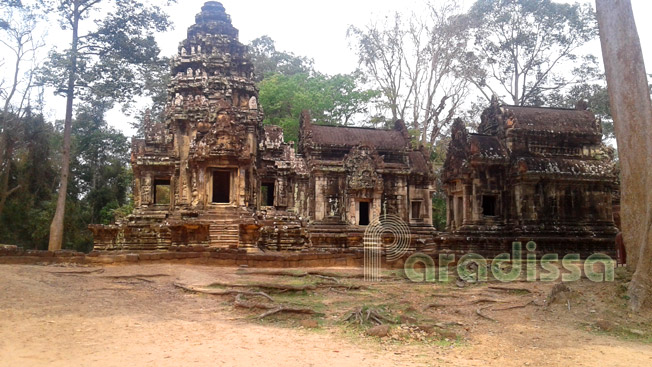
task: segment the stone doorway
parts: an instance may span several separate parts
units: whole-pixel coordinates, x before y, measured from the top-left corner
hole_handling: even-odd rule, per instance
[[[274,193],[275,187],[274,182],[263,182],[261,185],[261,206],[267,206],[269,207],[274,206]]]
[[[364,201],[360,201],[359,204],[359,212],[358,225],[369,225],[370,221],[370,202]]]
[[[213,170],[212,195],[212,203],[230,203],[231,191],[231,172],[224,170]]]

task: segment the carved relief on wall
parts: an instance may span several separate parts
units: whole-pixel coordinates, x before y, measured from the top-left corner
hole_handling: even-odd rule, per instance
[[[279,178],[276,182],[275,192],[277,206],[287,206],[286,180],[285,178]]]
[[[191,204],[193,207],[198,205],[199,203],[199,195],[197,179],[197,169],[195,166],[192,170],[192,185],[191,183],[192,191],[192,199]]]
[[[137,208],[141,206],[142,205],[141,198],[141,183],[139,179],[134,179],[132,183],[133,196],[134,200],[134,206]]]
[[[330,196],[332,197],[328,197],[328,209],[327,216],[332,217],[336,217],[340,215],[340,208],[339,197],[335,196]]]
[[[257,110],[258,108],[257,100],[255,96],[253,96],[249,99],[248,104],[248,106],[250,110]]]
[[[350,190],[362,190],[382,188],[382,178],[378,175],[377,170],[383,167],[383,160],[374,149],[368,146],[363,145],[353,148],[345,158],[344,165],[347,171],[347,188]]]
[[[147,176],[143,178],[143,183],[141,187],[141,203],[144,205],[150,204],[151,200],[151,177]]]
[[[168,144],[172,141],[172,137],[167,129],[165,124],[158,122],[153,122],[147,117],[144,124],[144,129],[145,137],[147,144],[160,145],[164,145]]]
[[[191,154],[195,157],[204,157],[226,155],[240,155],[244,154],[246,148],[246,144],[245,140],[246,132],[242,125],[233,124],[231,118],[228,114],[222,112],[217,115],[216,122],[210,129],[201,139],[197,144],[191,144]]]

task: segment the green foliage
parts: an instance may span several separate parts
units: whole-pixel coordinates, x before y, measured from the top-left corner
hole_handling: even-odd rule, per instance
[[[561,90],[574,80],[562,72],[581,60],[579,49],[583,45],[597,36],[597,23],[591,5],[567,4],[558,3],[550,0],[477,0],[467,14],[473,41],[466,55],[466,76],[489,100],[493,94],[502,97],[509,97],[508,102],[518,105],[545,105],[548,92]]]
[[[68,75],[73,69],[71,57],[74,51],[77,59],[74,69],[76,74],[75,93],[83,100],[87,102],[100,99],[110,101],[125,102],[147,90],[147,83],[151,82],[150,71],[162,62],[158,59],[159,49],[153,36],[154,32],[164,32],[170,25],[167,16],[158,6],[145,4],[135,0],[116,0],[103,3],[104,9],[110,9],[105,13],[89,11],[98,5],[94,0],[79,0],[81,21],[92,20],[95,24],[94,30],[80,35],[77,50],[52,50],[41,72],[41,80],[44,84],[52,86],[60,94],[66,95]],[[50,1],[50,5],[59,11],[63,19],[69,20],[75,15],[72,9],[73,0]],[[66,29],[73,26],[62,20],[62,27]]]
[[[71,163],[71,169],[73,180],[69,193],[75,197],[81,197],[86,203],[87,217],[85,223],[109,223],[113,220],[107,217],[108,211],[116,209],[127,203],[127,196],[130,190],[132,175],[128,167],[129,145],[126,137],[118,131],[108,126],[104,120],[104,110],[101,102],[97,102],[90,106],[83,106],[75,121],[73,132],[73,159]]]
[[[265,114],[265,123],[283,127],[285,141],[297,141],[299,133],[299,118],[302,110],[310,110],[312,116],[318,123],[347,125],[352,123],[356,115],[367,113],[370,102],[378,96],[378,92],[361,88],[363,82],[361,73],[341,74],[330,76],[314,71],[312,59],[277,50],[274,42],[269,36],[262,36],[251,42],[249,48],[259,88],[259,100]]]
[[[255,75],[255,81],[260,82],[264,79],[275,74],[279,74],[287,76],[303,73],[309,74],[313,72],[313,60],[306,57],[297,56],[291,53],[276,50],[275,42],[270,37],[265,35],[253,40],[249,45],[249,50],[252,61],[254,65]]]
[[[133,205],[129,197],[132,175],[128,165],[128,141],[123,134],[107,126],[103,118],[105,105],[99,101],[91,106],[82,106],[74,124],[73,136],[71,174],[65,219],[64,247],[81,251],[89,251],[92,247],[92,237],[86,226],[92,223],[110,224],[116,216],[125,216],[131,212]],[[62,131],[44,121],[42,116],[27,116],[19,120],[24,132],[23,137],[24,141],[13,160],[11,186],[20,186],[16,193],[8,198],[5,209],[0,217],[0,242],[15,244],[27,248],[46,249],[48,244],[49,226],[56,207],[56,192],[58,180],[60,146],[62,142]]]
[[[603,132],[603,139],[609,139],[614,138],[614,129],[613,118],[610,111],[609,98],[606,83],[599,83],[583,83],[574,86],[564,93],[555,94],[551,96],[550,101],[551,106],[567,108],[573,108],[578,101],[586,101],[589,109],[601,120]]]
[[[57,143],[56,132],[51,124],[44,122],[42,116],[26,116],[19,121],[23,129],[22,139],[25,144],[21,144],[12,161],[12,173],[10,183],[11,187],[19,186],[18,190],[8,198],[6,205],[0,219],[0,242],[20,245],[30,248],[47,248],[47,243],[49,222],[54,211],[54,192],[57,180],[57,167],[52,164],[54,153],[53,144]]]
[[[123,111],[128,114],[133,114],[138,120],[131,126],[137,130],[133,137],[144,137],[143,127],[145,118],[149,118],[154,121],[162,122],[164,119],[164,111],[167,98],[167,86],[171,80],[170,69],[170,59],[166,57],[162,57],[157,61],[150,64],[149,69],[145,70],[143,74],[144,80],[144,88],[149,96],[151,97],[151,101],[147,107],[137,109],[129,102],[123,106]]]
[[[437,192],[432,199],[432,205],[433,225],[438,231],[442,231],[445,229],[447,220],[446,217],[446,211],[447,207],[445,194],[442,192]]]
[[[302,110],[310,110],[313,118],[320,123],[344,125],[351,124],[355,115],[367,112],[369,102],[379,94],[375,91],[360,89],[360,73],[355,73],[330,76],[318,73],[311,74],[305,73],[290,75],[274,74],[267,77],[259,83],[260,92],[259,99],[265,113],[265,123],[283,126],[286,141],[297,141],[299,130],[299,118]]]

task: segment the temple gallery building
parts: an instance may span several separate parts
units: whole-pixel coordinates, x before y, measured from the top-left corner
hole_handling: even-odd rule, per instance
[[[469,133],[461,121],[457,119],[452,128],[452,136],[443,170],[442,180],[447,197],[447,235],[442,238],[441,247],[455,249],[462,252],[472,250],[469,246],[481,247],[485,252],[496,252],[510,248],[511,241],[536,241],[539,251],[560,253],[577,252],[584,254],[601,251],[613,252],[616,230],[612,210],[618,199],[618,182],[613,160],[613,150],[602,143],[601,124],[582,102],[574,109],[565,109],[500,105],[494,100],[483,113],[477,133]]]
[[[492,238],[487,248],[503,248],[509,236],[532,236],[543,239],[571,238],[591,249],[608,245],[615,233],[611,212],[612,193],[617,189],[609,154],[601,143],[600,126],[590,111],[501,106],[495,103],[484,112],[478,134],[468,133],[461,122],[456,122],[442,178],[448,198],[447,234],[437,233],[432,225],[432,201],[436,177],[427,151],[413,148],[405,123],[397,120],[392,129],[328,126],[313,120],[308,112],[301,113],[299,143],[285,143],[281,127],[263,124],[263,110],[258,103],[253,66],[223,5],[212,1],[204,4],[173,59],[164,121],[145,120],[145,139],[133,139],[132,150],[134,213],[112,225],[91,225],[96,250],[162,250],[227,248],[251,251],[356,249],[363,246],[364,231],[369,224],[389,214],[409,227],[411,250],[437,250],[449,246],[470,246],[464,238]]]

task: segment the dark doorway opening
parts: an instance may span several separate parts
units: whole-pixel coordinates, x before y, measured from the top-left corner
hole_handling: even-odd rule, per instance
[[[361,202],[363,201],[359,202],[359,225],[368,225],[370,221],[370,207],[369,202]]]
[[[217,203],[230,203],[230,189],[231,173],[228,171],[214,171],[213,173],[212,202]]]
[[[272,182],[261,183],[261,205],[264,206],[273,206],[274,204],[274,183]]]
[[[482,197],[482,201],[483,215],[486,216],[495,216],[496,214],[496,197],[494,196],[488,196],[486,195]]]
[[[418,220],[416,219],[421,219],[421,201],[412,201],[411,204],[411,215],[412,219]]]
[[[170,204],[170,189],[171,185],[169,179],[154,179],[154,203],[161,205],[166,205]]]

